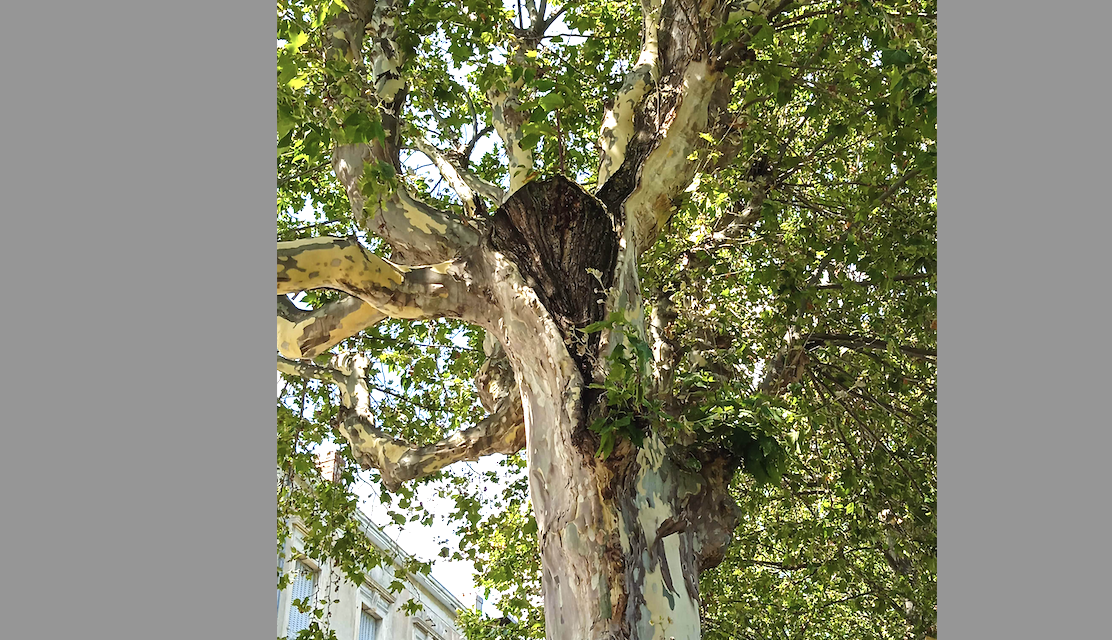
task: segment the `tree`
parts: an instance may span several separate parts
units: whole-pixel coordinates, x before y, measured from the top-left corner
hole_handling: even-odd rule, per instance
[[[499,510],[504,538],[497,548],[472,537],[472,553],[518,558],[525,578],[536,552],[547,638],[769,637],[764,632],[934,635],[935,3],[607,0],[549,6],[548,1],[297,0],[278,3],[278,176],[277,349],[290,396],[279,399],[279,464],[310,474],[303,447],[335,430],[349,455],[407,501],[407,482],[444,477],[449,464],[501,452],[524,479]],[[340,520],[322,517],[314,548],[342,559],[353,577],[373,562]],[[284,504],[302,514],[351,511],[351,501],[327,492]],[[464,531],[482,520],[477,505],[460,504]],[[872,627],[839,610],[864,604],[875,618]],[[754,603],[780,589],[777,612],[759,613]],[[318,218],[308,226],[294,216],[308,204]],[[431,187],[425,160],[440,176]],[[458,383],[474,373],[474,391]],[[521,611],[538,603],[519,596]]]

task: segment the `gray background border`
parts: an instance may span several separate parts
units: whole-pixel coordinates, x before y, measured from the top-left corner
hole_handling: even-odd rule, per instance
[[[274,437],[273,302],[275,97],[274,18],[267,3],[208,2],[19,3],[6,7],[3,22],[3,189],[2,272],[10,293],[4,299],[4,439],[0,451],[4,498],[3,535],[5,590],[0,636],[7,638],[270,638],[275,625],[269,590],[274,587]]]
[[[1107,181],[1109,141],[1105,92],[1108,54],[1103,48],[1109,13],[1104,3],[965,2],[946,0],[940,10],[939,333],[939,638],[1010,638],[1107,637],[1107,577],[1107,480],[1102,477],[1110,420],[1097,406],[1109,395],[1100,388],[1108,379],[1106,330],[1107,266],[1100,261],[1108,235],[1107,208],[1095,194]]]
[[[8,583],[3,630],[5,637],[266,638],[273,630],[272,486],[272,313],[274,85],[272,17],[266,4],[190,3],[19,4],[8,9],[1,52],[8,66],[3,99],[3,271],[10,289],[5,301],[4,446],[0,450],[5,512],[3,536]],[[1107,184],[1106,13],[1098,3],[947,2],[941,10],[940,325],[940,637],[1099,637],[1107,633],[1107,480],[1102,476],[1110,420],[1096,409],[1106,393],[1106,201],[1098,191]]]

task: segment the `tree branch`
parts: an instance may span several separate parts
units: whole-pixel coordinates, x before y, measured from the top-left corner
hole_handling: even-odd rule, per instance
[[[341,341],[386,318],[385,314],[357,298],[348,296],[311,311],[300,310],[283,294],[277,297],[277,349],[280,354],[291,359],[309,359],[314,358]]]
[[[407,481],[427,476],[454,462],[475,460],[494,453],[513,454],[525,445],[524,414],[518,390],[504,396],[501,403],[486,417],[473,426],[426,446],[419,446],[394,438],[376,427],[370,404],[370,390],[364,377],[368,359],[363,355],[343,354],[332,358],[331,367],[322,367],[311,363],[290,361],[278,356],[277,368],[284,373],[306,377],[336,384],[340,389],[343,408],[338,416],[336,425],[343,436],[349,440],[356,458],[362,467],[378,469],[387,488],[393,492]]]
[[[476,122],[474,126],[474,135],[460,153],[462,160],[461,165],[466,165],[470,163],[470,158],[479,140],[494,130],[493,125],[488,125],[480,130]],[[471,99],[469,95],[467,95],[469,107],[474,109]]]
[[[641,181],[625,202],[626,217],[634,226],[635,247],[638,255],[654,243],[660,231],[676,208],[676,202],[691,183],[696,171],[696,164],[688,158],[701,146],[700,134],[706,132],[712,120],[710,111],[715,102],[714,98],[721,85],[728,83],[728,79],[710,67],[707,62],[700,60],[689,63],[683,73],[682,84],[685,90],[677,106],[668,116],[668,123],[655,147],[644,160],[640,169]]]
[[[291,175],[277,179],[277,186],[282,186],[291,181],[302,178],[317,172],[327,167],[329,163],[325,162],[320,163],[320,164],[313,166]]]
[[[481,195],[494,202],[496,206],[502,203],[505,193],[497,186],[484,180],[478,176],[462,167],[460,163],[454,161],[426,140],[419,139],[414,141],[414,147],[430,159],[435,165],[443,178],[460,199],[469,216],[478,219],[480,203],[477,196]]]
[[[508,170],[510,181],[509,188],[505,195],[506,198],[529,181],[533,172],[534,162],[532,150],[521,145],[523,136],[521,128],[525,117],[518,112],[519,102],[518,95],[524,80],[520,79],[516,82],[508,82],[504,91],[495,86],[490,87],[487,95],[492,107],[492,117],[495,129],[503,143],[509,166]],[[524,65],[524,53],[516,56],[520,64]]]
[[[660,72],[658,53],[658,36],[660,16],[664,0],[642,0],[643,34],[643,46],[634,67],[627,75],[622,86],[614,100],[614,106],[606,110],[598,140],[602,151],[598,173],[598,185],[604,185],[612,174],[624,161],[628,145],[635,132],[634,121],[635,111],[659,78]]]
[[[866,208],[877,207],[881,205],[910,179],[920,173],[920,169],[916,168],[906,173],[896,181],[882,194]],[[823,272],[829,264],[833,256],[833,252],[827,252],[820,264],[806,284],[806,287],[811,287],[817,284]],[[857,220],[853,219],[847,226],[835,244],[840,245],[844,244],[856,225]]]
[[[395,0],[351,0],[351,10],[335,20],[343,28],[331,32],[344,34],[344,38],[333,38],[333,56],[342,51],[357,61],[363,60],[362,43],[365,34],[370,43],[372,93],[378,105],[377,115],[384,132],[383,138],[369,143],[340,144],[333,151],[332,166],[349,199],[355,221],[365,230],[382,238],[395,249],[395,259],[416,263],[438,262],[452,258],[477,241],[477,234],[452,214],[438,210],[415,199],[400,186],[396,192],[389,192],[389,185],[379,183],[375,189],[384,193],[371,202],[363,191],[364,175],[368,166],[378,171],[385,169],[388,176],[400,174],[401,168],[398,145],[402,110],[406,95],[405,84],[401,76],[403,61],[395,38],[397,11]]]
[[[324,382],[336,383],[340,376],[339,372],[327,367],[320,366],[308,361],[297,361],[283,358],[280,354],[277,358],[277,371],[288,375],[301,377],[307,379],[312,379]]]
[[[455,317],[482,324],[480,313],[487,308],[478,297],[472,295],[465,284],[456,278],[463,274],[464,265],[451,261],[425,267],[409,267],[393,263],[367,251],[353,238],[322,237],[277,243],[277,295],[321,288],[334,289],[358,298],[389,318],[420,319],[439,317]]]
[[[886,349],[889,342],[878,338],[853,334],[823,334],[815,333],[810,335],[804,344],[804,348],[811,349],[829,343],[857,350],[862,349]],[[899,345],[898,349],[906,355],[921,359],[936,358],[937,354],[936,350]]]
[[[633,81],[621,96],[625,102],[615,104],[603,127],[603,155],[598,196],[612,210],[621,209],[631,233],[630,243],[636,256],[651,246],[689,187],[697,171],[697,151],[706,145],[705,139],[709,136],[714,139],[726,123],[727,107],[732,83],[711,51],[711,29],[725,9],[725,3],[714,0],[689,8],[677,0],[645,0],[643,5],[644,27],[644,47],[638,64],[656,62],[655,83],[633,108],[628,100],[641,94],[642,85],[631,75]]]

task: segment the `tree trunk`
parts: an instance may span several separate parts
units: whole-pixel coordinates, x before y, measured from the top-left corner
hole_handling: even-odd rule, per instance
[[[599,393],[586,385],[599,375],[600,352],[606,348],[598,333],[586,335],[577,330],[604,316],[607,298],[640,304],[635,269],[628,273],[629,260],[620,260],[619,226],[602,203],[570,181],[560,178],[523,186],[496,212],[488,244],[493,272],[486,277],[500,316],[489,320],[513,367],[524,407],[530,489],[538,527],[548,639],[620,639],[699,638],[698,572],[720,562],[738,516],[726,490],[732,470],[725,457],[702,459],[698,475],[678,468],[669,445],[651,432],[639,449],[625,440],[604,460],[594,456],[599,440],[587,429]],[[626,291],[616,292],[609,287],[615,281]]]

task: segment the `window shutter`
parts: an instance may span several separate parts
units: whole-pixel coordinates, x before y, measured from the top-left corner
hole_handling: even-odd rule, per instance
[[[315,591],[315,572],[298,560],[294,566],[294,574],[291,580],[290,613],[287,637],[292,638],[296,636],[299,631],[308,628],[312,613],[303,613],[297,609],[294,601],[307,598],[311,600]]]
[[[358,640],[375,640],[376,634],[377,619],[372,616],[366,609],[361,609],[361,617]]]

